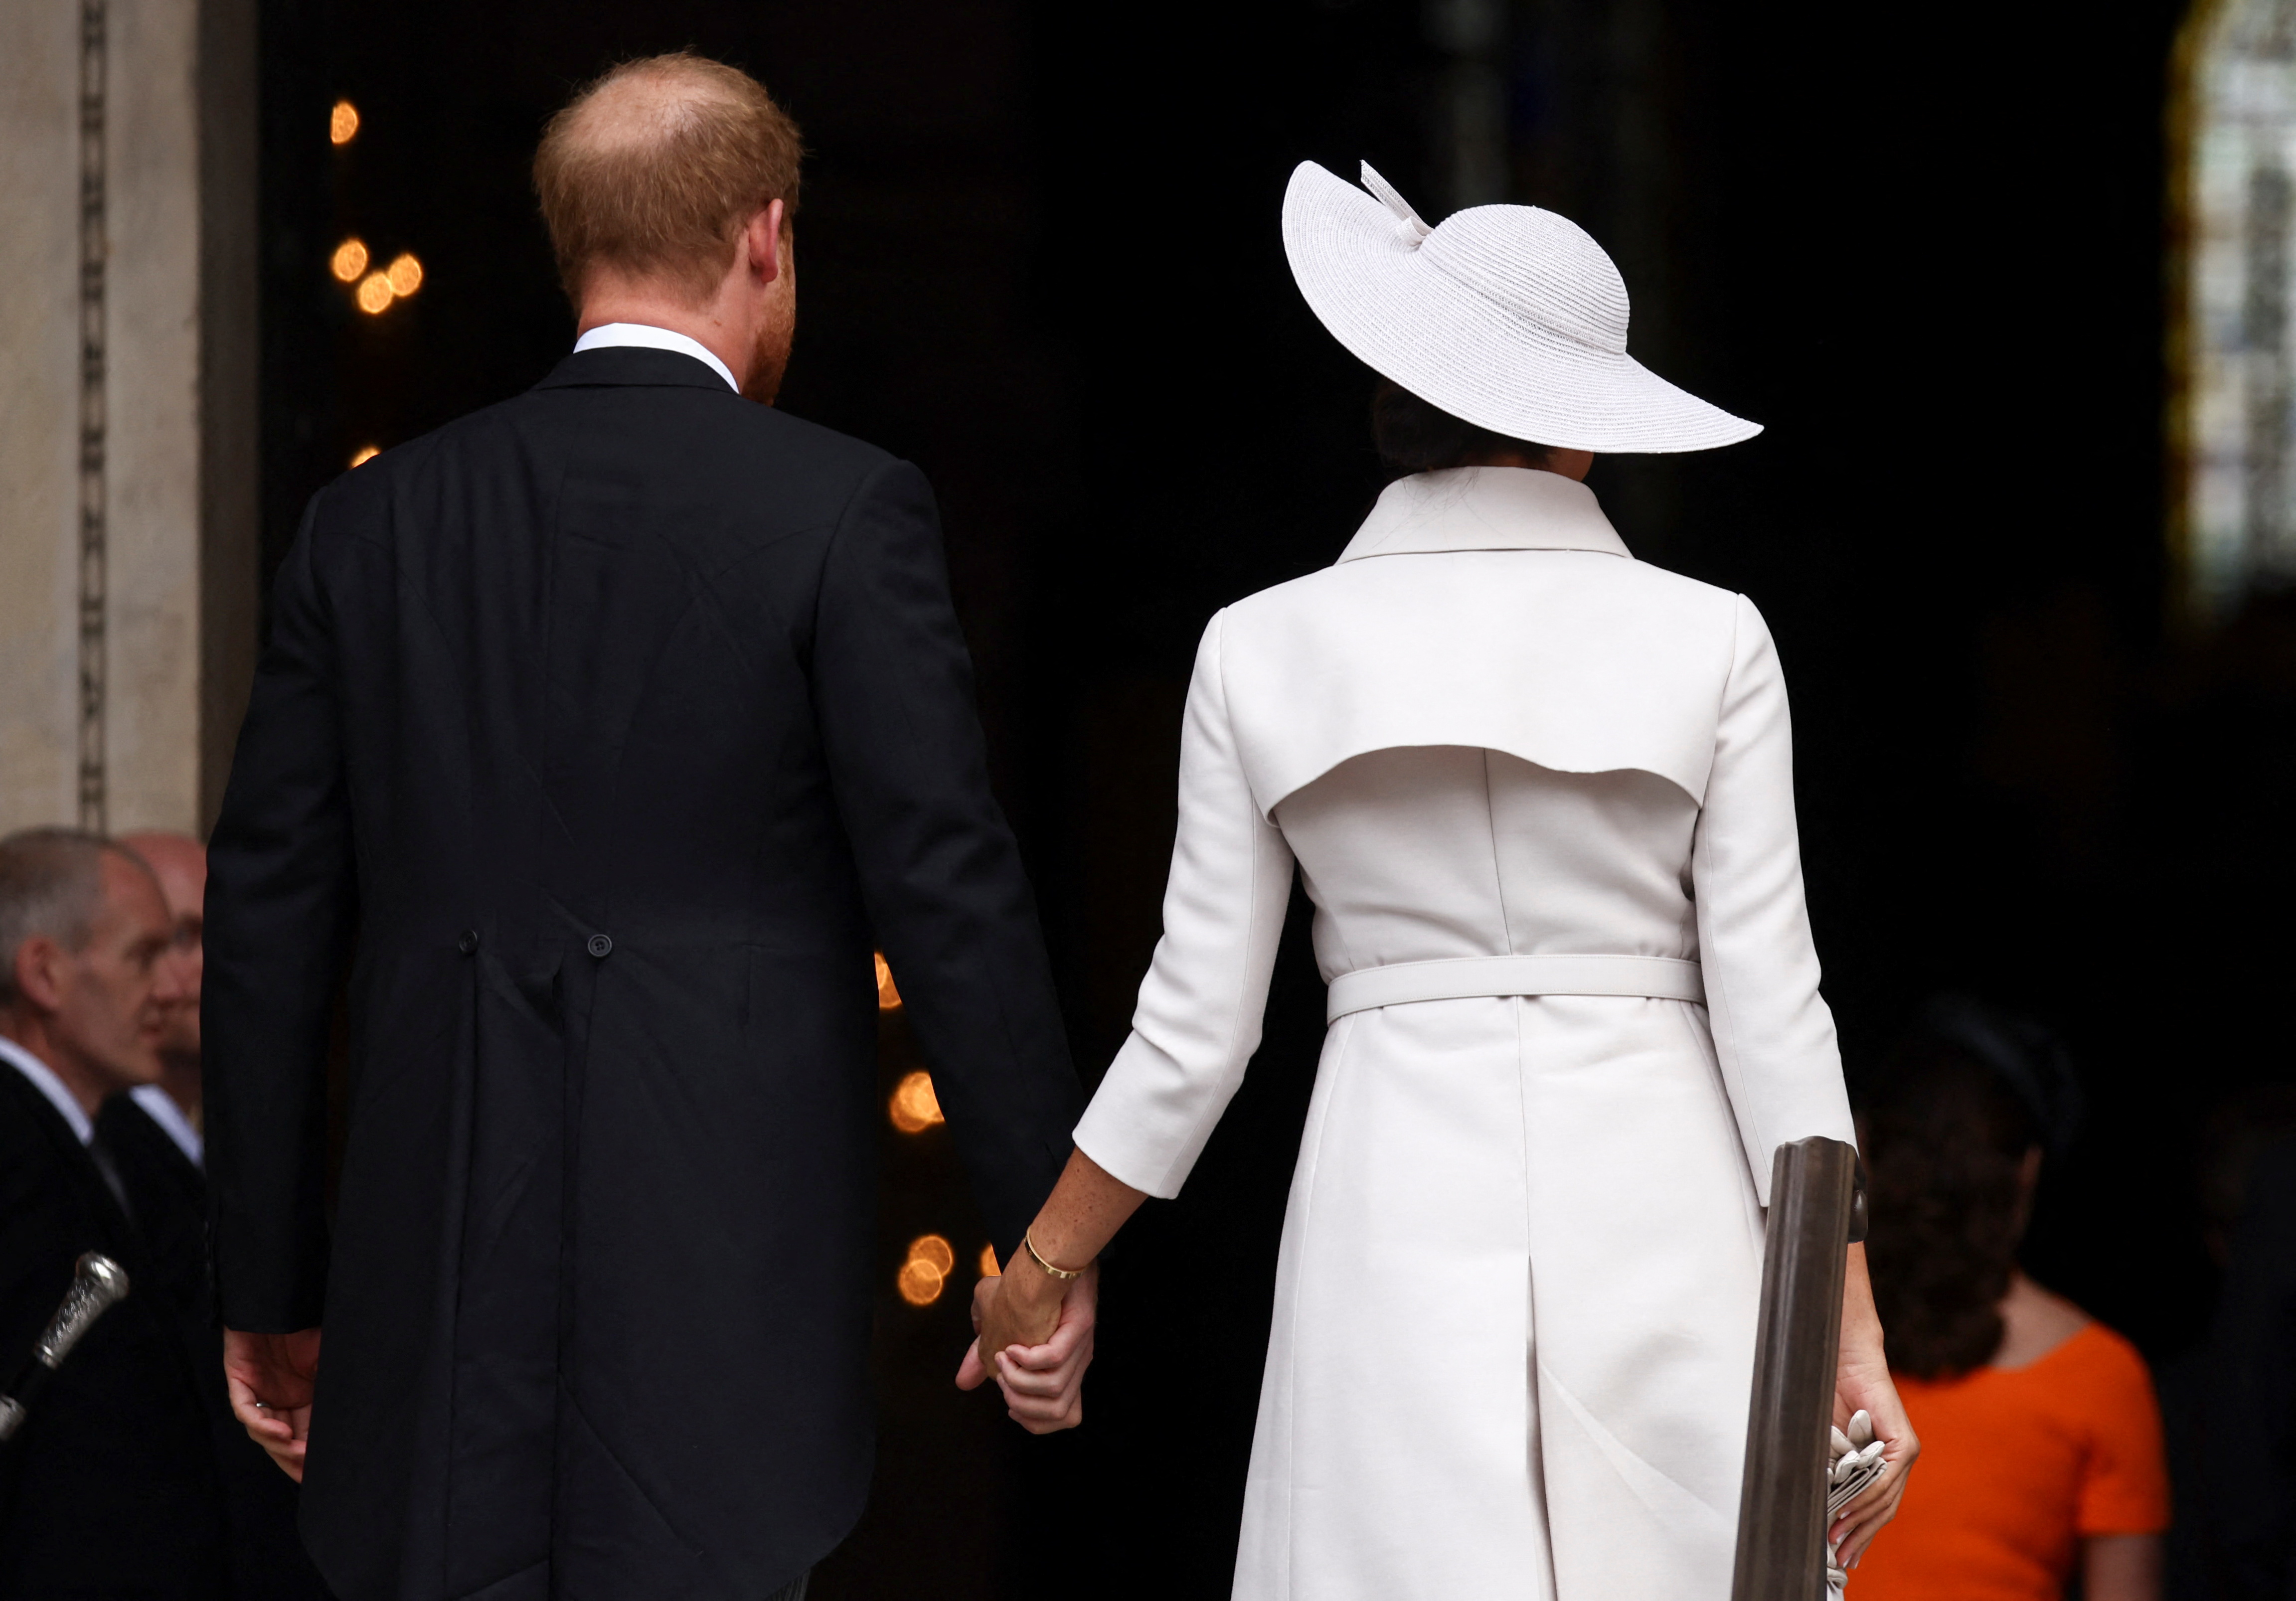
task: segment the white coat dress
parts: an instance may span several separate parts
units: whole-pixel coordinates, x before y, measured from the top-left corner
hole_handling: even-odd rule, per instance
[[[1393,483],[1334,567],[1250,597],[1214,617],[1198,654],[1183,739],[1177,833],[1160,943],[1126,1043],[1077,1129],[1077,1145],[1114,1177],[1157,1196],[1177,1195],[1253,1054],[1295,861],[1316,907],[1315,948],[1335,1003],[1292,1190],[1233,1595],[1240,1601],[1719,1601],[1728,1594],[1772,1152],[1805,1135],[1852,1137],[1839,1058],[1803,903],[1785,692],[1768,633],[1749,601],[1633,560],[1584,485],[1543,471],[1467,467]],[[1507,994],[1463,957],[1639,956],[1622,970],[1691,975],[1691,1001],[1671,979],[1628,993]],[[1441,989],[1456,997],[1373,1005],[1380,994]]]

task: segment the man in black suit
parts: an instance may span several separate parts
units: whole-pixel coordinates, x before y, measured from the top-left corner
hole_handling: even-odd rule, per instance
[[[119,1172],[91,1144],[94,1120],[105,1096],[160,1078],[158,1043],[166,1011],[182,998],[180,973],[167,958],[174,930],[159,887],[140,860],[94,835],[45,829],[0,839],[0,1376],[17,1374],[70,1285],[78,1255],[100,1251],[127,1269],[131,1293],[99,1319],[33,1401],[20,1431],[0,1447],[0,1598],[221,1597],[225,1592],[224,1512],[211,1438],[181,1331],[153,1288],[159,1277],[129,1215]]]
[[[174,998],[161,1010],[158,1039],[160,1080],[109,1096],[96,1120],[93,1152],[109,1159],[119,1179],[152,1270],[137,1290],[174,1314],[206,1412],[224,1493],[228,1582],[232,1601],[324,1601],[326,1592],[296,1531],[297,1490],[235,1421],[226,1395],[205,1245],[208,1203],[201,1122],[203,1100],[200,1022],[206,864],[204,848],[189,835],[154,832],[125,835],[118,842],[148,866],[160,888],[174,929],[168,961],[176,968]]]
[[[217,1284],[235,1404],[284,1466],[304,1473],[302,1529],[323,1574],[348,1599],[789,1597],[858,1516],[872,1466],[866,1350],[873,1265],[874,940],[896,973],[980,1206],[1007,1260],[1067,1154],[1078,1096],[1025,875],[990,788],[931,491],[914,466],[771,408],[793,326],[797,130],[746,75],[683,55],[627,63],[584,93],[545,135],[536,179],[582,332],[575,352],[532,391],[371,460],[316,497],[275,583],[271,630],[210,853],[204,1023]],[[329,1014],[351,952],[347,1143],[331,1240],[322,1213]],[[1071,1422],[1092,1281],[1081,1278],[1040,1359],[1054,1394],[1005,1396],[1032,1428]]]
[[[174,967],[174,1001],[158,1013],[156,1043],[160,1077],[109,1096],[97,1117],[92,1151],[110,1161],[127,1196],[128,1205],[152,1261],[154,1279],[136,1287],[164,1298],[191,1323],[212,1324],[212,1296],[208,1293],[205,1242],[206,1189],[201,1121],[201,1101],[198,1012],[201,981],[201,927],[205,875],[204,851],[196,841],[180,835],[147,833],[122,836],[117,842],[149,867],[167,905],[173,936],[164,961]],[[220,1360],[216,1361],[215,1388],[221,1392]]]

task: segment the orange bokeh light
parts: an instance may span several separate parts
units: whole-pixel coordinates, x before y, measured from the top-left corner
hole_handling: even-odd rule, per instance
[[[891,1010],[899,1008],[903,1004],[884,956],[880,953],[875,955],[874,963],[880,1010]]]
[[[402,252],[390,262],[386,271],[389,284],[395,295],[402,298],[414,294],[422,285],[424,275],[422,267],[418,259],[410,252]]]
[[[360,447],[353,453],[348,464],[350,468],[357,468],[381,454],[379,447],[367,445]]]
[[[930,1075],[922,1070],[910,1073],[901,1080],[890,1101],[889,1110],[893,1125],[902,1133],[914,1134],[944,1121]]]
[[[897,1277],[897,1287],[903,1299],[911,1305],[923,1307],[938,1300],[945,1286],[946,1275],[929,1261],[913,1257],[901,1268]]]
[[[978,1270],[980,1277],[1001,1277],[1001,1270],[992,1244],[984,1244],[979,1259]]]
[[[359,112],[348,99],[336,102],[330,113],[329,134],[331,144],[339,147],[347,144],[356,136],[360,126]]]
[[[378,315],[388,308],[395,297],[386,273],[378,272],[368,275],[359,284],[356,291],[357,303],[361,310],[371,315]]]
[[[955,1267],[954,1248],[944,1236],[930,1234],[917,1237],[910,1245],[906,1260],[897,1276],[896,1287],[906,1301],[914,1306],[930,1305],[939,1297]]]
[[[333,252],[330,263],[331,271],[337,279],[347,283],[356,282],[365,270],[369,260],[368,248],[356,236],[343,241]]]

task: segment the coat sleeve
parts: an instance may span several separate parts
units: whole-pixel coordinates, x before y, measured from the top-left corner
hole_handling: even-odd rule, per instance
[[[1219,658],[1226,612],[1214,617],[1199,650],[1183,726],[1177,835],[1164,906],[1164,931],[1140,992],[1132,1033],[1115,1058],[1075,1134],[1078,1148],[1117,1178],[1152,1195],[1177,1196],[1238,1086],[1260,1039],[1267,993],[1290,895],[1294,858],[1277,827],[1261,818],[1242,770],[1227,710]]]
[[[812,664],[815,710],[837,806],[857,864],[866,910],[934,1076],[935,1088],[1000,1256],[1008,1255],[1056,1180],[1069,1150],[1068,1130],[1080,1096],[1029,884],[1013,834],[990,790],[968,653],[951,603],[935,502],[922,473],[906,463],[890,463],[870,476],[845,511],[826,554],[814,627]]]
[[[1820,972],[1807,911],[1795,816],[1791,728],[1785,687],[1770,634],[1752,603],[1738,597],[1732,666],[1722,694],[1715,753],[1693,850],[1693,876],[1704,982],[1716,1050],[1760,1199],[1767,1206],[1774,1153],[1780,1145],[1816,1135],[1855,1143],[1834,1026],[1819,990]]]
[[[212,1250],[220,1315],[227,1328],[283,1333],[318,1325],[324,1295],[327,1242],[324,1211],[327,1058],[332,1007],[355,921],[356,881],[331,622],[315,564],[315,537],[324,494],[313,505],[273,587],[271,635],[258,668],[209,852],[201,1006]]]

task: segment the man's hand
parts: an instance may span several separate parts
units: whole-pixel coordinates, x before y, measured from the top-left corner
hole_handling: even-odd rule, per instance
[[[231,1408],[250,1435],[291,1478],[301,1482],[321,1336],[318,1327],[288,1334],[258,1334],[224,1330],[224,1365]]]
[[[962,1362],[955,1382],[962,1390],[976,1389],[992,1374],[981,1353],[992,1352],[994,1373],[1013,1420],[1032,1433],[1043,1434],[1077,1426],[1082,1422],[1081,1382],[1093,1356],[1098,1268],[1095,1262],[1063,1286],[1028,1264],[1005,1276],[981,1279],[976,1285],[972,1310],[977,1336]]]
[[[972,1308],[979,1348],[987,1356],[1013,1346],[1038,1347],[1050,1339],[1061,1320],[1068,1293],[1086,1282],[1094,1270],[1087,1267],[1085,1276],[1067,1280],[1056,1279],[1036,1265],[1025,1250],[1015,1254],[1004,1275],[982,1279],[976,1287]]]

